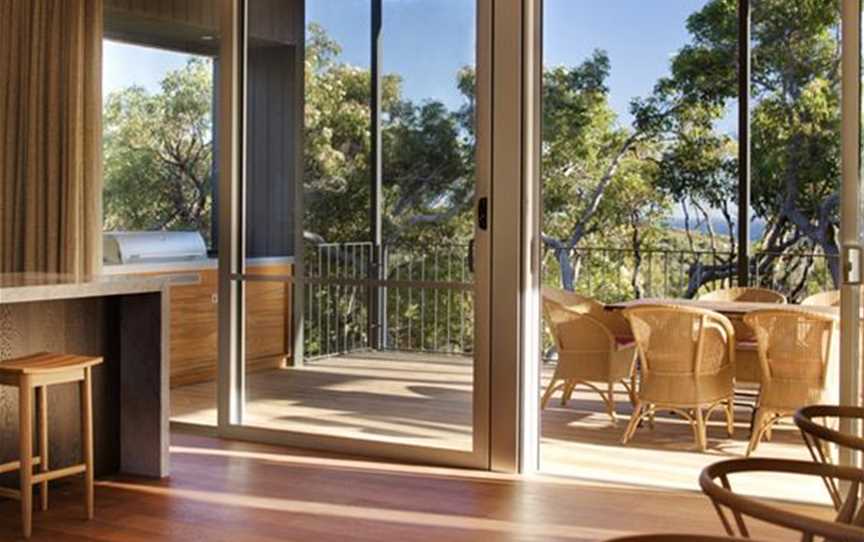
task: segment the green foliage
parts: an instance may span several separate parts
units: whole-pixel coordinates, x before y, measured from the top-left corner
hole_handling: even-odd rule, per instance
[[[212,124],[211,115],[213,86],[211,61],[191,58],[185,66],[167,74],[161,83],[160,92],[150,93],[142,87],[134,86],[114,92],[107,96],[104,108],[104,202],[106,230],[198,230],[209,240],[212,215]]]
[[[384,235],[388,243],[466,242],[470,235],[468,223],[473,192],[473,118],[469,93],[464,110],[450,111],[441,102],[429,101],[419,104],[402,99],[401,78],[393,74],[383,77],[382,102],[382,154]],[[371,144],[371,80],[369,71],[357,68],[339,61],[340,47],[317,25],[311,24],[308,31],[306,55],[305,198],[305,229],[325,242],[356,242],[370,239],[369,217],[371,170],[370,160]],[[467,94],[473,90],[472,75],[462,72],[458,82]]]

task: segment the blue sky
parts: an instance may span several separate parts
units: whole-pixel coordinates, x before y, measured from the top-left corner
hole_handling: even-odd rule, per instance
[[[669,59],[688,39],[685,25],[687,16],[702,7],[708,0],[545,0],[544,29],[544,52],[546,65],[578,64],[597,48],[605,49],[610,55],[612,71],[609,81],[612,105],[624,122],[629,122],[628,105],[633,96],[647,96],[658,78],[668,73]],[[384,0],[384,68],[387,73],[399,73],[403,76],[405,96],[418,101],[437,99],[454,108],[462,102],[455,85],[457,69],[474,63],[476,14],[475,3],[470,0]],[[369,66],[370,10],[368,0],[309,0],[307,4],[307,21],[320,23],[343,47],[343,60],[359,66]],[[108,42],[105,47],[105,93],[135,83],[156,91],[160,79],[168,71],[184,65],[187,55]]]

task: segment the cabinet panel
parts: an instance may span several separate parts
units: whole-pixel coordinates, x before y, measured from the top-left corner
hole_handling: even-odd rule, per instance
[[[170,382],[172,387],[215,380],[217,376],[218,346],[218,272],[213,268],[193,272],[200,276],[198,284],[179,284],[171,287]],[[283,367],[291,362],[291,341],[290,335],[292,306],[289,282],[246,282],[247,314],[246,338],[247,360],[247,372]],[[261,275],[292,275],[292,264],[277,264],[248,265],[247,273]],[[149,274],[176,274],[170,272]]]

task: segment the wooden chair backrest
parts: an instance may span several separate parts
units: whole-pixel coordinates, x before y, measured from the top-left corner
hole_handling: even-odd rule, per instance
[[[616,538],[607,540],[606,542],[731,542],[747,540],[753,542],[750,539],[690,534],[645,534],[641,535],[635,535]]]
[[[829,405],[811,405],[799,409],[794,416],[794,420],[800,431],[812,458],[816,463],[829,464],[833,463],[833,455],[829,445],[845,448],[854,452],[864,452],[864,438],[828,426],[826,422],[830,420],[837,422],[843,419],[860,421],[864,419],[864,407]],[[842,495],[836,480],[831,478],[822,478],[836,508],[840,507],[842,503]],[[823,422],[816,422],[820,418]]]
[[[711,500],[723,526],[728,535],[750,538],[746,518],[752,518],[802,533],[802,540],[812,540],[817,536],[833,541],[858,542],[864,540],[864,508],[859,494],[864,480],[864,470],[803,461],[759,458],[723,460],[706,467],[702,472],[699,479],[702,490]],[[743,496],[734,492],[730,478],[734,475],[756,472],[825,477],[848,482],[849,489],[839,509],[834,521],[821,519],[790,511],[760,499]],[[732,520],[726,515],[729,510]]]

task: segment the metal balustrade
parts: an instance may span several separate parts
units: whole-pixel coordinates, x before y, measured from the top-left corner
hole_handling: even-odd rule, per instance
[[[371,242],[308,245],[305,256],[305,356],[311,359],[367,350],[371,350],[370,333],[381,332],[380,349],[413,352],[468,354],[473,352],[474,315],[473,304],[473,279],[468,268],[468,244],[440,244],[417,246],[385,245],[377,255]],[[734,253],[662,249],[634,249],[602,247],[581,247],[571,251],[569,258],[576,269],[575,290],[607,302],[644,297],[691,297],[701,292],[737,285]],[[814,292],[835,288],[828,257],[823,254],[756,252],[751,260],[751,284],[782,291],[794,302]],[[551,252],[544,256],[544,283],[560,285],[558,263]],[[378,319],[370,310],[371,296],[383,291],[383,306]],[[378,274],[375,261],[381,261],[383,272]]]

